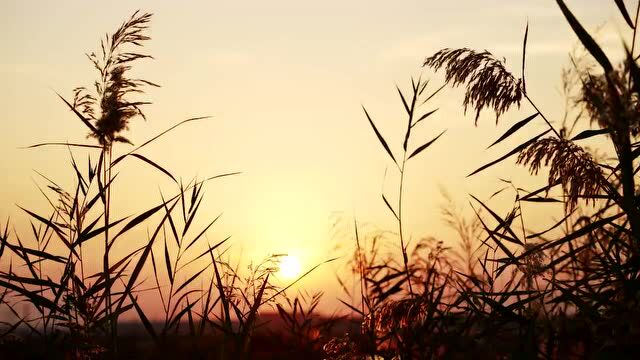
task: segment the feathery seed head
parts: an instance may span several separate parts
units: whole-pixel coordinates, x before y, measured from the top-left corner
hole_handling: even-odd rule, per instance
[[[455,86],[466,84],[465,98],[463,103],[465,112],[469,106],[473,106],[476,112],[476,125],[482,108],[492,108],[496,114],[496,120],[513,105],[520,106],[520,102],[524,94],[522,80],[514,77],[504,66],[503,61],[498,60],[488,51],[478,52],[468,48],[454,49],[445,48],[439,51],[424,61],[423,66],[431,67],[436,71],[444,67],[445,71],[445,81]]]

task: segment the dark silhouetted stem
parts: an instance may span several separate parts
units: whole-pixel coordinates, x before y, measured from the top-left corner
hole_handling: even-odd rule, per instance
[[[412,286],[411,275],[408,266],[408,259],[404,237],[403,233],[402,210],[403,188],[405,168],[407,158],[407,154],[405,150],[403,157],[403,160],[400,167],[400,182],[399,187],[398,210],[398,220],[399,234],[400,240],[403,259],[403,263],[404,267],[407,277],[409,288],[411,295],[414,294]]]
[[[104,245],[103,266],[105,286],[106,310],[105,314],[109,319],[108,325],[110,330],[112,357],[117,357],[117,319],[111,318],[112,310],[112,306],[110,276],[109,270],[110,266],[109,256],[110,248],[109,232],[111,189],[111,185],[110,185],[112,178],[111,170],[112,156],[112,149],[111,145],[106,145],[103,149],[104,154],[103,159],[103,183],[106,187],[105,192],[104,216],[105,230]]]
[[[525,92],[524,95],[527,100],[530,104],[540,115],[547,124],[548,126],[558,138],[562,138],[558,132],[552,125],[546,117],[529,97]]]

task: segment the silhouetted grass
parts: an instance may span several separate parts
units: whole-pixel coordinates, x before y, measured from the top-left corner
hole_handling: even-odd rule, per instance
[[[89,130],[88,138],[95,139],[97,144],[49,142],[29,147],[67,146],[76,183],[72,189],[66,189],[43,175],[46,187],[40,190],[51,207],[49,214],[42,215],[21,207],[30,216],[32,233],[26,238],[6,224],[0,238],[0,255],[10,265],[0,273],[0,303],[15,316],[16,321],[2,322],[0,352],[28,357],[89,358],[129,358],[135,350],[118,331],[119,319],[125,313],[134,313],[151,340],[151,351],[136,356],[155,354],[162,358],[181,349],[192,356],[222,358],[249,358],[253,352],[251,342],[254,332],[262,325],[259,314],[267,309],[277,309],[301,345],[304,337],[316,342],[303,345],[318,348],[317,326],[309,322],[320,296],[313,297],[305,309],[296,297],[289,311],[277,304],[286,299],[284,291],[312,271],[315,267],[287,286],[278,288],[269,279],[278,270],[279,254],[250,269],[248,275],[238,271],[240,264],[227,258],[229,237],[211,243],[207,236],[221,216],[214,217],[204,228],[195,228],[206,182],[239,173],[227,173],[183,184],[172,172],[138,152],[142,148],[181,125],[207,118],[197,117],[182,121],[135,147],[124,135],[130,120],[138,116],[145,118],[141,107],[150,103],[132,99],[132,95],[143,93],[143,86],[158,86],[148,80],[129,78],[128,73],[133,63],[152,57],[127,49],[142,46],[149,38],[146,34],[152,14],[136,12],[112,34],[101,40],[100,52],[86,55],[99,73],[93,92],[83,87],[74,89],[72,102],[58,96]],[[117,180],[117,168],[123,161],[137,159],[174,182],[174,193],[168,196],[160,194],[159,202],[137,215],[121,217],[112,212],[112,189]],[[83,245],[103,239],[102,270],[95,273],[86,273],[91,256],[83,253]],[[126,255],[114,259],[114,245],[130,238],[132,231],[143,226],[149,229],[146,241],[132,243]],[[146,311],[139,295],[150,291],[156,293],[163,310],[163,321],[159,323]],[[93,149],[86,166],[79,166],[72,148]],[[118,143],[129,147],[116,156],[113,151]],[[187,350],[172,339],[192,345]],[[35,312],[21,312],[25,304]],[[142,181],[132,186],[149,186]]]
[[[633,20],[622,1],[614,1],[632,34],[632,44],[621,64],[614,64],[562,0],[556,2],[590,58],[572,60],[573,69],[563,74],[568,110],[560,124],[544,114],[527,93],[525,76],[528,24],[524,33],[521,74],[518,78],[491,52],[468,49],[444,49],[425,59],[424,67],[445,72],[445,84],[430,93],[427,81],[412,79],[409,93],[397,88],[406,117],[400,152],[396,151],[365,108],[365,117],[399,179],[395,197],[383,192],[381,198],[398,225],[394,231],[365,231],[356,220],[345,222],[355,247],[349,265],[352,277],[338,274],[338,282],[344,293],[338,297],[352,317],[323,317],[317,314],[322,293],[298,292],[294,298],[284,292],[322,263],[312,268],[288,286],[277,287],[271,280],[281,255],[272,256],[242,272],[240,262],[229,257],[229,236],[211,242],[208,237],[220,216],[195,229],[207,182],[236,172],[184,183],[170,171],[137,151],[180,125],[205,118],[187,119],[134,148],[123,134],[132,118],[144,115],[140,107],[149,103],[131,100],[131,95],[155,83],[127,77],[132,63],[150,56],[125,49],[143,45],[151,15],[137,12],[101,44],[101,53],[88,55],[99,73],[94,92],[76,87],[72,102],[60,97],[90,132],[96,143],[44,143],[31,146],[68,146],[75,183],[68,190],[43,175],[46,186],[40,189],[51,209],[43,215],[21,207],[32,222],[27,236],[12,229],[10,221],[0,228],[0,256],[9,266],[0,272],[0,302],[16,319],[0,323],[0,351],[11,356],[75,358],[181,357],[226,359],[231,358],[429,359],[434,358],[602,358],[639,356],[640,314],[640,207],[636,193],[639,149],[640,71],[635,45],[640,3]],[[409,244],[403,210],[409,165],[420,166],[419,159],[445,133],[437,131],[427,140],[415,141],[412,131],[437,112],[430,101],[446,85],[465,87],[463,108],[474,107],[476,124],[482,110],[494,111],[496,118],[525,104],[534,108],[488,146],[501,147],[534,121],[544,121],[547,130],[509,148],[503,155],[468,174],[480,177],[482,171],[511,158],[531,172],[548,171],[546,182],[531,192],[508,180],[490,198],[468,197],[475,216],[467,219],[446,194],[441,214],[460,239],[458,251],[430,236]],[[136,159],[174,181],[173,194],[160,194],[158,202],[136,216],[120,217],[112,212],[112,189],[118,178],[114,170],[122,161]],[[523,214],[523,202],[531,206],[562,204],[562,217],[542,229]],[[150,230],[145,242],[131,247],[122,258],[114,258],[113,245],[144,225]],[[88,261],[82,245],[103,239],[102,267],[97,273],[85,273]],[[125,313],[135,314],[147,340],[120,333],[118,319]],[[610,141],[615,154],[605,158],[581,145],[588,137]],[[153,292],[162,305],[162,319],[149,316],[141,292]],[[491,201],[497,194],[511,194],[514,200],[507,212],[496,211]],[[78,147],[94,150],[82,167],[71,149]],[[278,327],[269,328],[267,310],[277,312]],[[587,122],[591,128],[574,135],[577,122]],[[114,158],[114,146],[131,146]],[[385,251],[389,241],[397,251]],[[25,304],[32,312],[21,311]]]
[[[360,279],[362,308],[355,297],[348,307],[363,318],[361,333],[333,339],[325,348],[331,358],[385,358],[389,359],[440,358],[601,358],[638,356],[638,304],[640,300],[638,248],[639,207],[636,195],[637,151],[639,80],[636,54],[630,49],[626,60],[616,67],[562,1],[557,0],[561,12],[599,68],[575,66],[571,71],[579,83],[564,86],[570,104],[577,115],[572,125],[565,120],[557,130],[528,95],[525,85],[525,60],[528,25],[525,31],[521,78],[514,76],[500,60],[487,51],[478,52],[471,49],[444,49],[427,58],[423,66],[445,71],[445,83],[465,87],[464,108],[474,107],[477,121],[482,110],[489,109],[496,113],[496,119],[525,100],[536,112],[513,125],[490,146],[498,146],[537,118],[545,121],[548,130],[525,141],[500,157],[471,172],[470,177],[517,154],[517,163],[527,166],[532,176],[548,166],[548,182],[538,190],[528,191],[509,181],[493,195],[511,190],[515,198],[512,208],[504,215],[494,211],[487,201],[471,195],[471,206],[477,214],[477,222],[454,216],[454,212],[445,207],[447,222],[459,236],[465,256],[461,257],[434,239],[423,239],[409,257],[400,232],[401,254],[381,256],[380,245],[384,232],[364,235],[369,248],[363,246],[363,236],[356,231],[357,248],[353,258],[353,272]],[[564,205],[564,218],[543,231],[531,232],[521,209],[524,202],[532,204],[560,203]],[[583,139],[607,136],[616,151],[610,160],[593,155],[578,142]],[[630,29],[635,43],[637,17],[632,21],[622,2],[615,1]],[[569,138],[579,119],[598,126]],[[391,148],[366,114],[383,148],[398,165]],[[400,223],[398,212],[383,195],[383,201]],[[401,94],[408,113],[412,110]],[[398,166],[402,175],[405,166]]]

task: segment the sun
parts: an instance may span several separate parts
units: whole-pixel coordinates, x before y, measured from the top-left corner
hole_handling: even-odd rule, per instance
[[[293,279],[299,276],[301,271],[301,265],[299,260],[296,256],[290,255],[286,255],[280,259],[279,270],[278,274],[284,279]]]

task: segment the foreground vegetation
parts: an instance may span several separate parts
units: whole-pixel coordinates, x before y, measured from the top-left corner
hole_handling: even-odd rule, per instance
[[[140,154],[139,150],[174,128],[203,118],[187,119],[150,140],[114,156],[114,148],[130,141],[123,135],[131,119],[144,116],[146,102],[131,99],[154,82],[128,77],[131,65],[150,56],[130,51],[149,39],[145,33],[152,15],[136,13],[102,43],[101,53],[88,56],[100,74],[93,90],[75,88],[72,101],[60,98],[88,129],[93,144],[46,143],[33,145],[92,149],[87,166],[79,166],[71,150],[71,162],[76,181],[74,189],[64,189],[48,178],[45,196],[53,211],[45,216],[23,208],[32,221],[31,233],[24,235],[12,230],[8,220],[1,233],[0,256],[6,266],[0,273],[0,304],[16,316],[0,326],[0,350],[6,354],[74,358],[190,356],[205,358],[301,358],[361,359],[468,358],[538,358],[637,357],[640,316],[640,208],[636,194],[640,83],[635,46],[639,4],[633,18],[622,1],[614,1],[628,26],[632,41],[619,65],[604,52],[561,0],[556,0],[560,10],[585,49],[585,57],[571,57],[572,67],[564,76],[568,108],[561,124],[548,118],[527,93],[525,73],[528,27],[524,33],[521,72],[519,78],[491,53],[467,49],[444,49],[426,58],[423,67],[444,73],[446,84],[433,90],[428,81],[412,78],[410,91],[397,90],[406,115],[401,153],[394,152],[367,109],[364,116],[399,177],[397,192],[381,196],[397,224],[397,230],[363,233],[357,221],[347,223],[353,238],[352,279],[337,278],[345,293],[341,298],[352,318],[324,318],[316,314],[321,294],[300,294],[292,299],[269,280],[279,264],[277,254],[243,274],[229,257],[227,238],[210,243],[206,235],[219,218],[200,229],[193,228],[207,183],[235,172],[184,183],[156,162]],[[503,216],[484,200],[471,195],[471,205],[477,216],[468,220],[451,206],[444,207],[444,218],[460,237],[459,251],[429,237],[410,247],[403,221],[404,178],[445,132],[437,132],[427,141],[417,141],[413,130],[438,112],[430,105],[445,85],[465,87],[463,108],[473,108],[477,121],[482,111],[493,111],[497,117],[522,105],[534,109],[490,145],[500,147],[532,122],[541,121],[547,130],[508,150],[502,156],[469,174],[478,177],[485,169],[513,158],[533,175],[548,170],[548,182],[531,192],[508,180],[496,193],[511,192],[515,201]],[[111,212],[112,192],[119,163],[138,160],[175,182],[175,191],[135,217],[121,218]],[[533,232],[522,210],[523,203],[536,206],[561,205],[565,214],[543,231]],[[151,229],[146,242],[119,259],[113,257],[113,245],[144,225]],[[102,241],[102,270],[86,274],[82,248],[89,242]],[[164,309],[164,321],[150,321],[139,298],[142,291],[155,291]],[[131,338],[118,320],[125,314],[135,314],[148,339]],[[614,155],[604,158],[580,144],[589,138],[613,150]],[[276,312],[278,326],[265,331],[268,311]],[[383,252],[382,243],[397,243],[397,253]],[[26,316],[17,309],[25,302],[34,310]],[[590,129],[574,134],[577,123],[589,123]],[[150,280],[142,280],[144,271],[154,274]],[[349,291],[352,280],[357,291]]]

